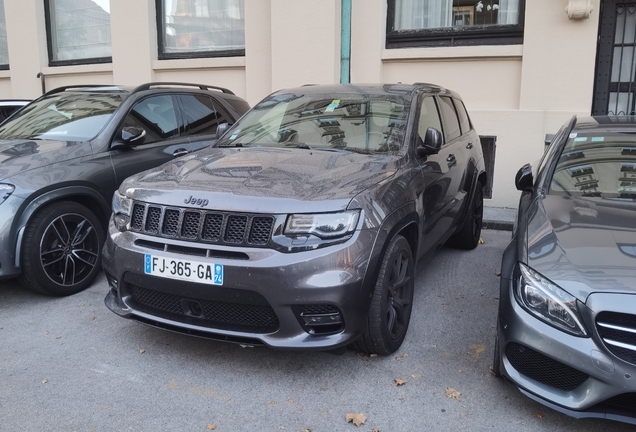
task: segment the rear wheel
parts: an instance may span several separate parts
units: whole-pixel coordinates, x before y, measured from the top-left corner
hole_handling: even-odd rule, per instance
[[[407,332],[412,308],[414,289],[414,261],[411,249],[407,240],[402,235],[396,235],[389,244],[383,257],[378,277],[372,297],[366,328],[362,337],[352,344],[352,348],[360,352],[371,354],[388,355],[396,351],[401,345]]]
[[[22,273],[20,277],[21,284],[38,293],[53,296],[67,296],[84,290],[91,284],[101,267],[101,251],[104,241],[104,232],[96,216],[88,208],[73,202],[62,202],[52,204],[38,211],[26,227],[23,239],[21,259]]]
[[[478,245],[481,234],[483,215],[483,187],[478,181],[475,190],[474,195],[460,231],[455,234],[449,239],[448,244],[449,246],[461,249],[472,250]]]

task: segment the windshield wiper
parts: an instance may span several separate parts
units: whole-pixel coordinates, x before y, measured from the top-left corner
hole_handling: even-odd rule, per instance
[[[217,145],[216,147],[220,148],[233,147],[244,147],[249,145],[250,144],[245,144],[237,142],[238,143],[234,143],[222,145]]]

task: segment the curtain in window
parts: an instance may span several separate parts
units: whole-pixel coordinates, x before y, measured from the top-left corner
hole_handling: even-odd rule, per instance
[[[431,28],[448,27],[452,26],[452,0],[395,0],[395,30],[402,30]]]
[[[519,0],[499,0],[498,24],[517,24],[519,16]]]
[[[245,45],[244,22],[244,0],[163,0],[164,49],[164,53],[192,53],[244,49]]]

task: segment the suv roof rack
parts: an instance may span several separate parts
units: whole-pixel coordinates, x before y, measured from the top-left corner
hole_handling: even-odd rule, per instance
[[[117,86],[110,84],[87,84],[85,85],[69,85],[55,88],[43,94],[42,96],[47,95],[63,92],[69,89],[73,89],[78,88],[76,89],[89,88],[96,88],[103,87],[118,88]],[[123,88],[121,91],[124,92]]]
[[[152,87],[161,86],[176,86],[197,87],[202,90],[218,90],[224,93],[234,95],[232,91],[226,88],[215,86],[208,85],[187,83],[175,82],[153,82],[149,83],[143,84],[131,91],[131,94],[142,91],[148,90]]]

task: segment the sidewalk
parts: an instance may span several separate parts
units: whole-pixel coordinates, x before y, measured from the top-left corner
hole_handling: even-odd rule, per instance
[[[503,230],[512,231],[515,218],[517,213],[517,209],[509,208],[489,207],[485,206],[483,213],[483,229]]]

